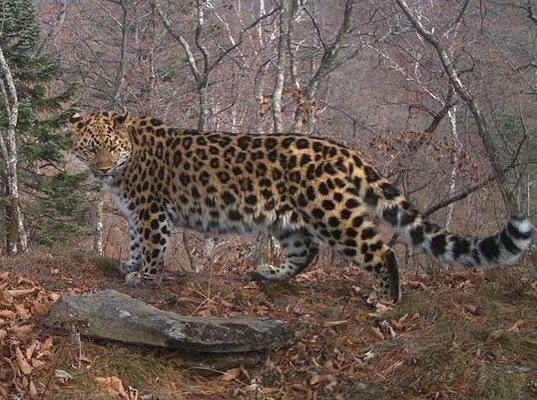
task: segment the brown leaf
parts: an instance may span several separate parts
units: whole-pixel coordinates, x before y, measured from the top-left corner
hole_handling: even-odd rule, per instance
[[[70,375],[67,371],[59,369],[56,369],[54,372],[54,377],[60,381],[62,383],[67,383],[68,381],[73,379],[72,375]]]
[[[54,292],[50,292],[48,297],[54,302],[56,302],[61,296],[61,294],[59,293]]]
[[[6,290],[5,290],[0,293],[0,302],[5,305],[11,305],[14,301],[14,299],[12,295]]]
[[[0,385],[0,398],[7,399],[9,398],[9,395],[7,387],[5,387],[2,385]]]
[[[115,399],[128,399],[128,394],[123,385],[122,381],[116,376],[110,377],[98,377],[94,378],[94,380],[101,391],[107,395]]]
[[[21,339],[25,337],[32,332],[33,328],[33,325],[24,325],[20,326],[15,326],[9,329],[10,334],[18,339]]]
[[[476,314],[478,309],[477,306],[476,306],[472,304],[465,304],[463,305],[464,309],[473,314]]]
[[[29,385],[29,389],[30,397],[32,398],[36,398],[38,396],[38,392],[36,387],[33,381],[30,381]]]
[[[46,351],[51,349],[53,345],[53,340],[52,336],[49,336],[42,344],[41,348],[41,352]]]
[[[241,367],[236,367],[238,368],[233,368],[226,371],[221,375],[220,380],[223,381],[228,382],[236,379],[240,376],[241,372]]]
[[[17,346],[15,349],[16,361],[19,368],[22,374],[27,375],[31,374],[33,370],[33,369],[27,361],[19,347]]]
[[[313,386],[318,384],[322,381],[322,377],[321,376],[317,374],[313,374],[311,378],[310,379],[309,384]]]
[[[505,334],[506,331],[503,329],[495,329],[497,330],[493,330],[488,336],[486,340],[488,343],[492,342],[496,340]]]
[[[7,293],[13,297],[17,297],[26,295],[35,292],[36,288],[32,288],[30,289],[19,289],[7,290]]]
[[[377,338],[381,340],[383,340],[385,339],[384,336],[379,328],[375,327],[371,327],[370,330],[373,335]]]
[[[42,303],[36,303],[38,302],[34,303],[32,307],[34,312],[37,316],[39,316],[43,317],[47,315],[49,311],[49,307],[46,304]]]
[[[31,315],[28,309],[22,305],[20,304],[15,304],[14,306],[21,319],[26,320],[30,319],[31,317]]]
[[[37,358],[33,358],[30,360],[31,366],[35,369],[39,369],[43,367],[48,364],[44,361],[42,361]]]
[[[33,356],[34,352],[39,344],[40,343],[36,340],[35,340],[27,347],[26,352],[26,359],[30,360]]]

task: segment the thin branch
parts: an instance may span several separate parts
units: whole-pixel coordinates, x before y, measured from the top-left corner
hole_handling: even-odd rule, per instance
[[[514,201],[508,192],[505,186],[505,174],[498,160],[498,150],[495,145],[487,128],[486,123],[477,102],[463,84],[455,67],[454,62],[448,54],[444,47],[436,37],[432,33],[427,30],[413,12],[405,0],[394,0],[399,6],[410,22],[418,32],[422,38],[432,46],[436,51],[443,68],[458,95],[465,101],[473,115],[477,126],[478,133],[485,149],[486,155],[496,177],[501,194],[505,204],[509,211],[513,211],[516,207]]]
[[[465,1],[461,7],[458,14],[456,16],[452,21],[448,29],[443,35],[443,37],[448,37],[450,33],[458,27],[467,9],[470,2],[470,0],[465,0]]]
[[[191,49],[190,46],[186,40],[181,34],[176,32],[172,27],[172,25],[168,18],[162,11],[159,2],[155,0],[155,8],[165,27],[169,34],[176,40],[180,43],[184,50],[187,57],[188,63],[189,66],[197,84],[201,79],[201,75],[197,66],[194,54]]]

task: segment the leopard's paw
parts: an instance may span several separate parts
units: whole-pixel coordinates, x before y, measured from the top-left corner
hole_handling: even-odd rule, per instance
[[[146,286],[155,286],[159,284],[161,280],[161,275],[156,275],[158,276],[152,275],[144,274],[139,271],[134,271],[127,274],[125,278],[125,283],[129,286],[135,287]]]
[[[128,286],[135,287],[141,286],[143,283],[143,279],[142,274],[138,271],[132,271],[134,272],[127,273],[125,277],[125,282]]]
[[[139,271],[140,267],[141,266],[136,264],[131,261],[126,261],[128,262],[121,262],[118,267],[119,272],[123,274],[123,275],[127,275],[135,271]]]
[[[256,269],[256,271],[252,273],[252,280],[263,283],[269,281],[280,281],[285,279],[285,277],[281,275],[281,271],[277,268],[272,265],[268,264],[260,264]]]
[[[267,264],[259,264],[252,275],[252,279],[261,282],[276,280],[278,280],[278,270],[273,265]]]

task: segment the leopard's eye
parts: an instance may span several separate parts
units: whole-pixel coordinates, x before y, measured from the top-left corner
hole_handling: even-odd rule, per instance
[[[118,149],[119,146],[114,144],[112,145],[110,145],[109,150],[112,152]]]
[[[91,147],[86,147],[82,148],[82,154],[83,154],[85,158],[91,159],[91,158],[95,157],[96,153],[96,152],[95,148]]]

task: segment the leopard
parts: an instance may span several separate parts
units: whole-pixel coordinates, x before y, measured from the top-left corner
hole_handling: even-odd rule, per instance
[[[321,242],[371,273],[374,279],[373,290],[380,300],[398,302],[401,298],[400,274],[394,250],[381,239],[378,223],[383,222],[408,245],[426,254],[438,262],[464,268],[482,269],[512,263],[530,246],[533,227],[530,218],[515,212],[501,231],[483,238],[453,233],[430,221],[387,179],[365,160],[361,152],[332,139],[288,133],[264,134],[209,132],[175,128],[152,116],[139,116],[111,111],[98,111],[84,115],[77,112],[69,118],[68,127],[73,136],[73,152],[110,194],[128,221],[130,236],[130,257],[118,266],[129,286],[158,285],[162,278],[165,254],[173,228],[178,227],[216,234],[255,232],[268,233],[279,241],[284,254],[277,264],[260,264],[251,275],[258,282],[286,281],[300,274],[317,259]]]

